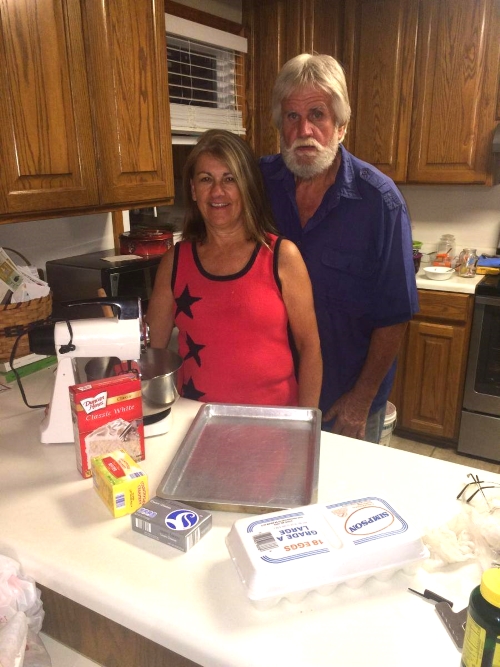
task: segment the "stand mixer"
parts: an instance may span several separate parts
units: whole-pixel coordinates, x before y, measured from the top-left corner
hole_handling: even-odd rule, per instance
[[[114,366],[109,361],[127,362],[122,372],[137,370],[141,378],[141,390],[143,401],[145,437],[166,433],[169,429],[171,420],[170,407],[178,397],[175,381],[177,371],[182,364],[182,359],[174,353],[167,350],[156,350],[146,349],[147,339],[147,327],[142,318],[141,298],[95,298],[64,303],[67,308],[95,304],[112,307],[117,316],[56,322],[38,326],[28,331],[30,350],[36,354],[56,355],[58,360],[55,382],[47,413],[41,424],[41,442],[45,444],[73,442],[74,438],[69,387],[82,381],[77,370],[77,361],[81,359],[102,360],[108,368]],[[101,373],[99,377],[105,377],[105,373]]]

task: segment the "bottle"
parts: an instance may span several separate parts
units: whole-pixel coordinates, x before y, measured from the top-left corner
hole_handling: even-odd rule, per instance
[[[461,663],[461,667],[494,667],[499,664],[500,656],[500,568],[490,568],[483,573],[480,585],[473,589],[470,597],[468,609]]]
[[[476,265],[478,258],[476,253],[476,249],[468,248],[464,248],[460,254],[457,266],[458,272],[459,277],[474,277],[476,273]]]
[[[455,250],[455,237],[450,234],[442,235],[439,241],[437,251],[436,258],[433,264],[437,266],[442,266],[451,267],[452,261],[455,255],[454,248]]]

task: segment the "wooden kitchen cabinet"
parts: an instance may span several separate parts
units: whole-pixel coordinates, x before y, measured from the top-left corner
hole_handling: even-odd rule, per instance
[[[0,222],[4,222],[126,208],[141,202],[167,203],[173,195],[173,186],[163,0],[104,0],[97,2],[85,0],[0,0],[0,145],[2,158],[0,166]]]
[[[342,40],[343,22],[343,0],[243,0],[243,23],[249,40],[246,77],[247,85],[246,96],[248,108],[247,115],[247,137],[252,145],[257,156],[279,153],[279,136],[272,121],[271,112],[271,96],[275,78],[285,62],[294,56],[304,52],[326,53],[338,57]]]
[[[500,43],[500,0],[282,0],[243,0],[243,18],[250,42],[248,65],[249,136],[257,155],[279,152],[279,139],[271,120],[271,91],[277,73],[287,59],[304,51],[330,54],[338,58],[346,69],[352,110],[351,122],[345,140],[346,147],[358,157],[376,166],[399,183],[492,184],[494,171],[491,148],[496,123]]]
[[[398,183],[466,183],[492,184],[491,144],[494,131],[499,67],[499,25],[500,3],[496,0],[353,0],[346,3],[346,17],[344,59],[354,114],[345,144],[357,156],[378,167]]]
[[[1,154],[0,165],[0,218],[9,212],[8,221],[25,212],[78,207],[97,206],[99,202],[88,84],[85,61],[82,19],[78,0],[60,1],[44,0],[34,3],[29,0],[0,0],[0,139]]]
[[[397,431],[409,437],[420,435],[427,439],[456,443],[458,438],[474,299],[473,295],[419,289],[420,311],[409,324],[405,340],[398,358],[398,370],[390,400],[397,406]]]
[[[353,111],[345,142],[347,148],[358,157],[374,165],[396,181],[404,181],[406,177],[410,136],[418,10],[418,0],[355,0],[347,5],[344,57],[351,105]]]

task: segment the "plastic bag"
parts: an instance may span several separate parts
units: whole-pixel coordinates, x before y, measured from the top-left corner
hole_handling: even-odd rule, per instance
[[[463,503],[460,512],[444,525],[427,531],[423,539],[424,544],[429,548],[430,558],[424,566],[428,570],[435,570],[451,563],[460,563],[473,560],[479,563],[483,571],[499,564],[500,560],[500,494],[483,496],[478,493],[474,500],[474,504]]]
[[[22,667],[52,667],[51,659],[46,649],[40,636],[28,629],[26,648],[24,656],[24,662],[22,663]]]
[[[34,579],[22,574],[20,563],[6,556],[0,554],[0,667],[51,667],[51,660],[38,634],[41,630],[44,614],[40,593],[36,586]]]
[[[16,612],[8,621],[0,626],[0,664],[4,667],[22,667],[24,658],[27,640],[28,626],[27,618],[24,612]]]

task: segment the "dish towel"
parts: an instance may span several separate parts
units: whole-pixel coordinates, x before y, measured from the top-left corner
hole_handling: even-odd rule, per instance
[[[485,255],[480,255],[480,256],[477,262],[477,266],[481,266],[493,268],[500,268],[500,257],[493,257]]]

